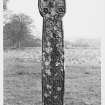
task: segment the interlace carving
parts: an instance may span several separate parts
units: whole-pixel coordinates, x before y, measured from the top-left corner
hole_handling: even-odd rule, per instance
[[[64,40],[62,25],[62,17],[64,16],[65,12],[65,0],[39,0],[38,3],[39,11],[41,15],[43,18],[43,27],[42,44],[42,99],[43,105],[63,105],[64,89],[64,75],[65,77],[64,68],[64,43],[63,38]]]

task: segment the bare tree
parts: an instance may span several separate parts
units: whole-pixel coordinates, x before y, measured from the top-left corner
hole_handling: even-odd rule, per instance
[[[31,28],[32,24],[32,19],[28,16],[24,14],[15,15],[17,14],[14,15],[11,17],[11,21],[9,23],[5,24],[4,28],[3,26],[4,30],[4,40],[7,39],[11,40],[12,44],[16,46],[16,48],[20,48],[20,45],[22,41],[30,37],[32,37],[32,32]]]

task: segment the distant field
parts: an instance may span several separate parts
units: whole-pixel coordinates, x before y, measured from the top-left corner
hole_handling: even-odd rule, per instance
[[[28,49],[20,50],[8,50],[4,51],[4,105],[42,105],[41,96],[41,49],[39,48],[26,48]],[[65,49],[65,75],[66,73],[65,82],[65,95],[64,99],[65,105],[101,105],[101,71],[100,50],[98,49]]]

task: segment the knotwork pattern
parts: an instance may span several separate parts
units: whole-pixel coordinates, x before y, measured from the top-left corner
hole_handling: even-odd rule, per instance
[[[63,0],[39,0],[38,4],[39,10],[40,13],[43,18],[43,27],[42,44],[42,99],[43,105],[63,105],[64,89],[64,75],[65,77],[64,68],[64,44],[63,37],[62,20],[63,15],[64,17],[65,11],[65,1]]]

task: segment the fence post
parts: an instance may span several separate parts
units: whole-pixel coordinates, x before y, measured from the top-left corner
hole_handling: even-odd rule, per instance
[[[62,24],[62,17],[64,16],[65,12],[65,0],[40,0],[38,1],[38,5],[39,11],[40,13],[43,18],[43,26],[42,43],[42,101],[43,105],[63,105],[64,97],[64,82],[65,78],[64,65],[64,42]]]

